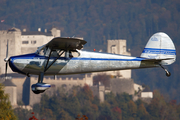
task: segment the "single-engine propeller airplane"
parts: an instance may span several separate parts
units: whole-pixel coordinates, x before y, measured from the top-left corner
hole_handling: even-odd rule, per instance
[[[39,47],[35,53],[28,54],[16,56],[8,57],[8,41],[7,44],[7,48],[5,61],[6,63],[5,73],[5,77],[7,76],[7,72],[8,62],[13,72],[21,73],[28,76],[31,74],[38,75],[38,82],[30,87],[35,94],[43,93],[46,90],[51,87],[51,84],[43,83],[43,79],[44,75],[58,75],[75,74],[92,72],[109,71],[119,70],[143,68],[156,67],[160,66],[165,70],[166,76],[170,76],[172,74],[168,70],[163,67],[163,65],[169,65],[175,62],[176,58],[176,50],[174,45],[170,37],[164,33],[160,32],[153,35],[149,40],[142,53],[140,57],[125,56],[123,55],[104,53],[95,52],[81,51],[83,45],[87,43],[87,41],[74,38],[64,38],[58,37],[53,39],[49,42],[43,46]]]

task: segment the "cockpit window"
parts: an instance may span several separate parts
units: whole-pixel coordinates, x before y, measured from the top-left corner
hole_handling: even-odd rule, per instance
[[[76,57],[79,57],[80,55],[80,53],[78,51],[74,50],[58,50],[60,49],[56,50],[52,50],[52,52],[51,49],[47,47],[45,47],[45,48],[41,50],[38,52],[37,53],[37,54],[48,57],[50,53],[51,52],[51,57],[59,57],[60,54],[62,58],[63,57],[70,58]]]

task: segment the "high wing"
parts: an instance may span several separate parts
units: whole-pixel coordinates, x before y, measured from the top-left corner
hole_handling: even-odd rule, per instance
[[[38,48],[37,52],[45,48],[46,47],[50,48],[51,49],[58,49],[67,51],[68,50],[74,50],[79,49],[79,50],[83,48],[83,44],[84,46],[87,42],[84,40],[79,39],[75,38],[69,38],[55,37],[57,38],[53,38],[51,41],[44,45]]]
[[[74,38],[64,38],[58,37],[53,39],[48,43],[45,45],[51,49],[57,49],[70,50],[74,50],[79,49],[79,50],[83,48],[83,45],[87,43],[85,40],[78,39]]]
[[[41,50],[44,50],[44,55],[46,55],[47,53],[48,58],[45,64],[44,71],[44,72],[41,72],[39,76],[38,81],[39,82],[41,81],[42,83],[43,79],[44,73],[57,61],[60,56],[61,58],[61,55],[65,53],[65,57],[68,58],[70,57],[71,51],[76,51],[76,49],[80,49],[79,50],[83,48],[83,45],[87,43],[85,40],[78,39],[74,38],[69,38],[55,37],[57,38],[53,38],[51,41],[44,45],[38,48],[39,49],[35,52],[38,54],[39,54]],[[51,55],[55,52],[56,54],[56,58],[50,63],[49,64],[50,60],[49,62]],[[57,51],[58,50],[60,51]]]

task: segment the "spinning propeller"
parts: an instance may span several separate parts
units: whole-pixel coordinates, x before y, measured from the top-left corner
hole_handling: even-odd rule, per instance
[[[5,71],[5,81],[7,78],[7,71],[9,59],[8,54],[8,39],[7,41],[7,45],[6,54],[6,58],[3,60],[6,62]]]

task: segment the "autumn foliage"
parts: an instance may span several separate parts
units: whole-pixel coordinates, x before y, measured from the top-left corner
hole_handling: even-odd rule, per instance
[[[150,120],[154,119],[159,120],[163,119],[172,120],[176,120],[180,119],[180,105],[174,100],[166,101],[164,97],[157,89],[152,92],[154,97],[149,104],[145,102],[140,99],[136,101],[132,101],[132,96],[125,93],[119,94],[107,93],[105,96],[105,100],[102,104],[96,96],[93,96],[92,92],[89,86],[85,85],[83,88],[76,86],[72,88],[69,92],[65,92],[64,90],[60,88],[51,96],[44,94],[42,96],[40,104],[35,104],[33,108],[33,114],[27,119],[34,120],[38,119],[40,120],[44,119],[59,120],[59,119],[66,120],[118,120],[127,120],[131,119],[144,120]],[[15,111],[15,112],[19,118],[26,118],[21,115],[27,116],[30,112],[26,113],[21,110]],[[72,91],[76,91],[76,96],[72,95],[75,93]]]

